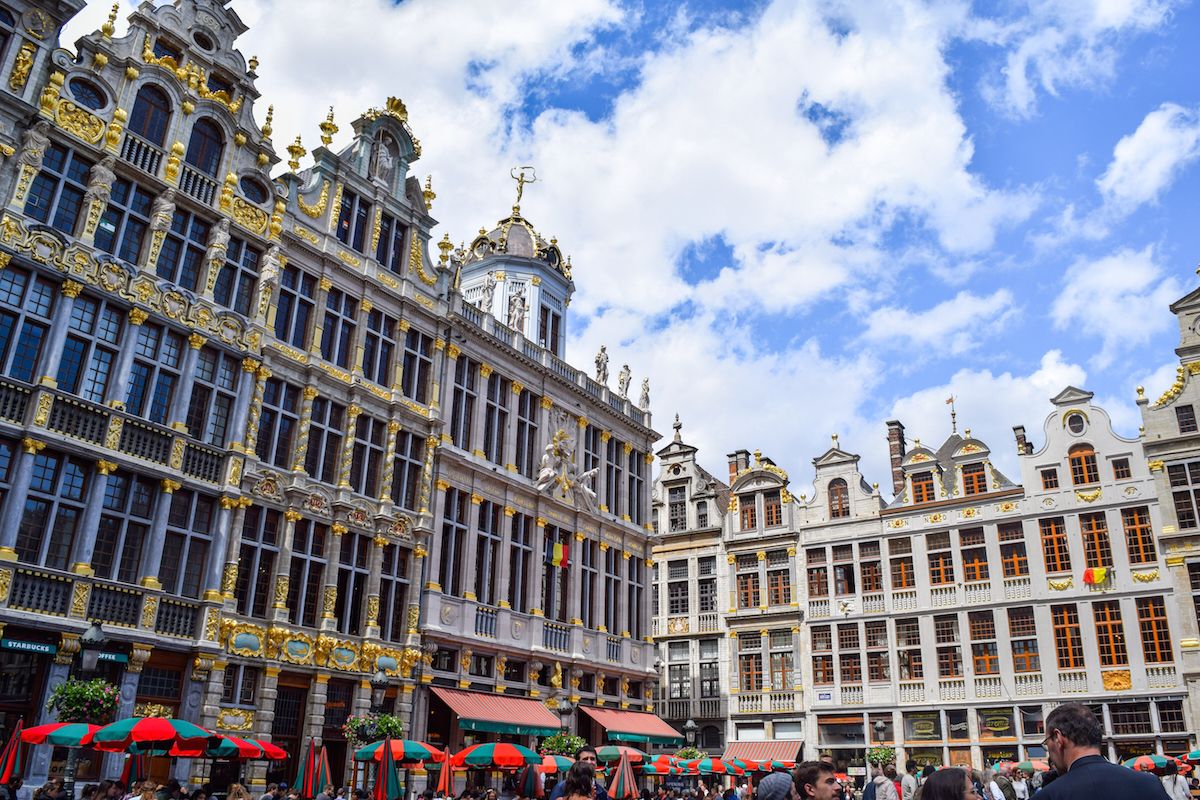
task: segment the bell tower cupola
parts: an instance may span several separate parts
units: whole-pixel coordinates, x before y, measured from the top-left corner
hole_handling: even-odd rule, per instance
[[[569,259],[565,259],[555,238],[546,241],[522,214],[520,204],[525,187],[537,181],[533,167],[525,166],[512,169],[511,174],[517,185],[517,195],[509,216],[500,220],[490,231],[483,227],[462,256],[458,286],[464,300],[531,341],[537,343],[561,358],[564,354],[566,331],[566,311],[575,288]]]

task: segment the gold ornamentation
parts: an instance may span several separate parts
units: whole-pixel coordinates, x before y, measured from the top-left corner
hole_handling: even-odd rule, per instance
[[[351,267],[357,268],[357,267],[361,266],[361,259],[344,250],[339,250],[337,256],[339,260]]]
[[[269,223],[269,239],[275,241],[279,240],[283,229],[283,219],[286,208],[286,203],[282,200],[276,200]]]
[[[49,415],[54,401],[54,396],[44,391],[38,398],[34,421],[34,425],[38,427],[47,427]]]
[[[329,227],[330,231],[337,224],[340,218],[340,213],[344,189],[344,184],[338,182],[335,188],[330,212]]]
[[[221,708],[218,714],[216,727],[221,730],[238,731],[250,731],[254,728],[255,711],[250,709]]]
[[[897,519],[889,520],[886,524],[888,528],[894,529],[905,528],[908,524],[908,519],[899,518]]]
[[[55,71],[51,75],[41,93],[39,99],[40,113],[44,116],[53,119],[58,101],[60,97],[65,77],[61,71]]]
[[[298,133],[294,142],[286,147],[286,149],[290,157],[287,163],[290,169],[294,172],[299,171],[301,158],[308,153],[302,144],[301,137]]]
[[[332,144],[332,137],[338,132],[339,128],[334,122],[334,110],[332,106],[329,109],[326,119],[318,125],[321,132],[320,138],[323,146],[328,147]]]
[[[40,452],[46,447],[47,443],[27,437],[22,440],[22,445],[25,452],[31,455],[35,455]]]
[[[1146,583],[1156,581],[1160,576],[1160,572],[1158,568],[1155,568],[1149,571],[1135,572],[1130,573],[1134,581]]]
[[[297,202],[302,212],[311,218],[318,219],[324,214],[328,203],[329,197],[330,180],[325,180],[322,185],[317,202],[314,204],[307,203],[304,198],[298,194],[297,197]],[[311,240],[315,245],[318,241],[315,236]]]
[[[323,616],[326,618],[333,618],[336,605],[337,595],[337,589],[336,585],[327,585],[323,591]]]
[[[274,607],[280,609],[285,609],[289,588],[290,577],[287,575],[280,575],[276,578],[274,597]]]
[[[378,595],[370,595],[367,599],[367,626],[372,627],[377,626],[380,603],[380,599]]]
[[[171,147],[164,169],[164,181],[169,184],[176,185],[185,149],[181,141],[176,141]]]
[[[1110,670],[1101,672],[1103,688],[1107,691],[1122,691],[1132,689],[1131,670]]]
[[[415,271],[420,280],[427,285],[432,286],[436,284],[437,280],[436,275],[431,275],[425,271],[422,244],[418,236],[413,236],[411,245],[409,266],[411,270]]]
[[[105,132],[106,126],[103,120],[80,107],[70,100],[60,97],[55,112],[55,120],[60,127],[75,136],[91,144],[99,143]]]
[[[965,519],[976,518],[979,514],[979,509],[972,507],[970,508],[965,508],[960,511],[960,517]]]
[[[1068,577],[1061,580],[1055,580],[1049,579],[1047,581],[1049,588],[1055,591],[1064,591],[1073,587],[1073,577]]]
[[[221,588],[223,594],[228,597],[232,597],[235,590],[239,569],[239,562],[227,562],[224,567]]]
[[[9,78],[9,86],[12,91],[19,92],[24,88],[33,67],[36,48],[31,42],[25,42],[18,51]]]
[[[1075,495],[1077,499],[1083,502],[1091,503],[1099,499],[1102,495],[1102,488],[1098,488],[1091,492],[1076,491]]]
[[[427,175],[427,177],[424,188],[422,191],[422,195],[427,211],[431,211],[433,199],[436,199],[436,193],[432,190],[431,181],[431,175]]]
[[[78,617],[85,617],[92,584],[78,580],[74,585],[70,613],[71,616]]]
[[[1148,467],[1151,472],[1161,472],[1165,468],[1165,464],[1163,460],[1149,460],[1148,463]]]
[[[106,148],[111,152],[118,152],[119,143],[127,118],[127,113],[122,108],[116,108],[104,134]]]
[[[141,616],[141,627],[149,629],[153,628],[156,620],[159,602],[158,598],[152,596],[148,596],[144,599]]]
[[[244,228],[262,236],[266,231],[270,220],[267,213],[263,210],[247,202],[238,196],[231,200],[231,210],[234,221]]]

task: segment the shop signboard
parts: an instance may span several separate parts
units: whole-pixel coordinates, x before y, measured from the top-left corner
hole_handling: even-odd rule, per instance
[[[6,649],[39,654],[52,655],[56,653],[57,649],[54,645],[45,643],[16,640],[4,638],[0,640],[0,649]]]
[[[910,741],[940,741],[942,738],[940,712],[913,712],[904,714],[905,740]]]
[[[1012,708],[1001,708],[999,709],[985,709],[978,711],[980,739],[1009,739],[1016,738]]]

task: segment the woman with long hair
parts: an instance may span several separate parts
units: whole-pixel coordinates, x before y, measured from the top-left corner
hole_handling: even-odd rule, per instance
[[[250,795],[245,786],[239,783],[235,783],[230,785],[227,793],[226,800],[250,800]]]
[[[966,771],[960,768],[946,768],[937,771],[925,781],[922,787],[921,800],[976,800],[978,796],[973,783]]]
[[[595,795],[595,769],[592,764],[582,761],[576,761],[569,769],[564,780],[563,800],[592,800]]]

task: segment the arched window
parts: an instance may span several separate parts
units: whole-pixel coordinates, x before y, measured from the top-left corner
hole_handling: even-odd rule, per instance
[[[164,145],[167,130],[171,116],[169,100],[164,92],[156,86],[148,84],[142,87],[137,94],[128,126],[128,131],[160,147]]]
[[[209,176],[216,177],[223,150],[223,136],[218,125],[209,119],[200,119],[194,125],[185,158],[186,162]]]
[[[1098,471],[1095,450],[1089,445],[1083,444],[1073,447],[1069,452],[1069,460],[1073,485],[1086,485],[1098,482]]]
[[[828,488],[829,496],[829,515],[831,519],[846,517],[850,515],[847,481],[840,478],[836,478],[830,481]]]

